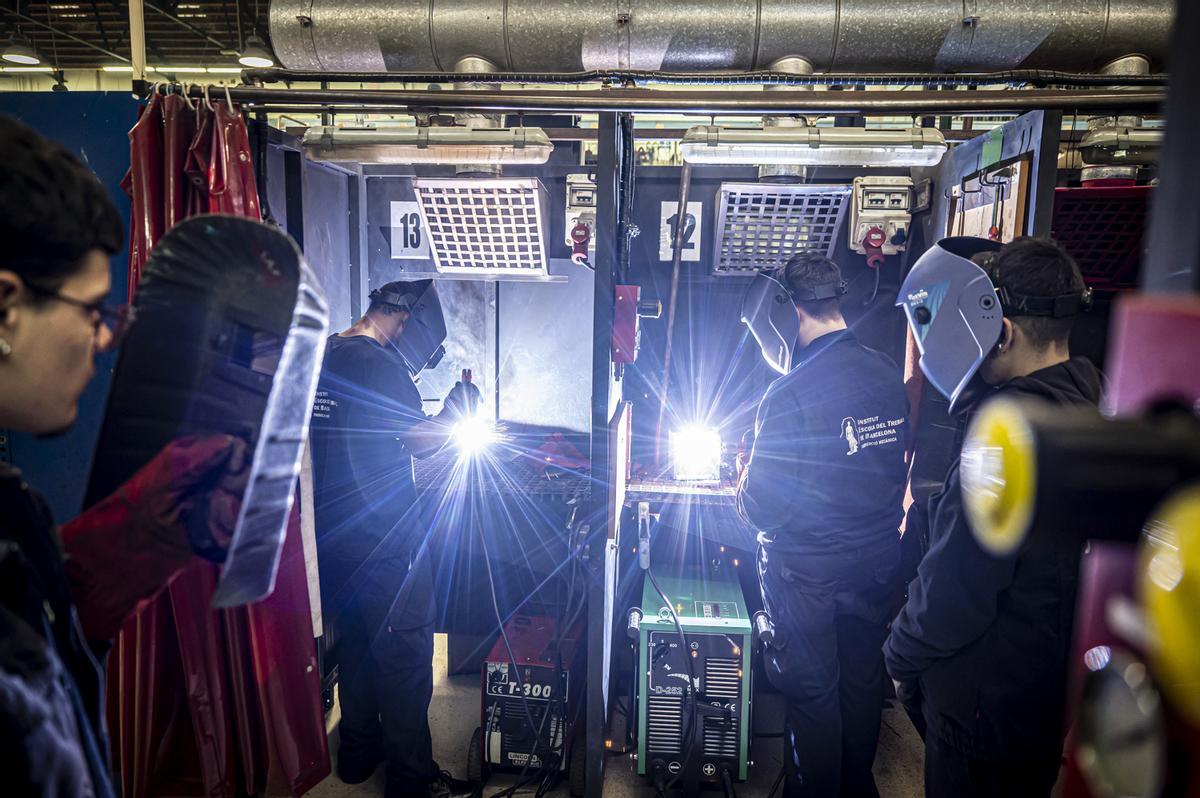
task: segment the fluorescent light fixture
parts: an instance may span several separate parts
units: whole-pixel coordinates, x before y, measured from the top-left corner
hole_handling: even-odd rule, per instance
[[[310,128],[302,140],[308,156],[312,160],[369,164],[517,164],[538,165],[545,164],[554,148],[547,135],[541,128],[484,128],[419,126],[369,129],[344,129],[333,127]]]
[[[697,425],[690,425],[671,432],[669,438],[669,448],[674,478],[679,481],[700,482],[714,482],[720,480],[720,463],[722,451],[722,443],[718,430]]]
[[[24,34],[18,32],[11,35],[0,56],[6,62],[19,65],[28,66],[38,65],[42,63],[42,58],[29,40]]]
[[[245,46],[238,59],[239,63],[246,67],[253,68],[270,68],[276,65],[274,58],[263,39],[256,35],[252,35],[246,39]]]
[[[154,69],[147,68],[147,71],[156,71],[165,73],[186,74],[191,74],[206,73],[208,70],[204,67],[193,67],[185,66],[179,67],[169,66],[165,66]]]
[[[26,66],[22,67],[12,66],[0,68],[4,73],[51,73],[55,71],[53,67],[47,66]]]
[[[103,70],[101,71],[119,73],[132,73],[132,66],[118,65],[107,65],[100,68]]]
[[[209,67],[207,71],[211,74],[239,74],[243,71],[241,67]]]
[[[876,130],[861,128],[780,127],[776,128],[729,128],[714,126],[696,126],[686,132],[680,144],[680,151],[685,161],[692,164],[726,165],[731,164],[765,165],[936,166],[946,152],[947,146],[942,134],[935,129],[915,128],[907,130]]]
[[[460,458],[471,458],[477,456],[485,451],[498,440],[498,434],[494,424],[480,413],[462,419],[455,424],[451,431],[451,437],[455,446],[458,450]]]

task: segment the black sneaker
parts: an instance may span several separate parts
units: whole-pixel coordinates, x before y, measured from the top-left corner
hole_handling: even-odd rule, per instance
[[[360,784],[369,780],[384,758],[381,749],[373,749],[366,751],[350,749],[344,744],[339,746],[336,767],[338,778],[346,784]]]
[[[448,771],[440,771],[438,778],[429,785],[429,798],[479,798],[482,793],[482,787],[478,783],[456,779]]]

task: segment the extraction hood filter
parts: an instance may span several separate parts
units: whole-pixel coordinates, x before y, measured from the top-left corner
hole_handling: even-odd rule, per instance
[[[541,165],[549,159],[553,146],[545,132],[538,128],[523,128],[475,129],[464,127],[411,127],[348,129],[327,126],[309,129],[304,135],[303,145],[310,160],[367,164]]]
[[[546,191],[537,178],[509,178],[487,179],[460,178],[446,179],[415,178],[413,184],[423,225],[427,232],[436,269],[442,274],[468,276],[478,279],[548,278],[543,222],[546,218]]]
[[[692,164],[728,165],[737,164],[760,165],[836,165],[877,167],[900,166],[932,166],[939,163],[948,148],[943,136],[938,130],[923,128],[904,130],[877,130],[862,128],[781,127],[775,128],[724,128],[716,126],[697,126],[688,130],[681,141],[680,151],[684,160]]]
[[[840,234],[851,187],[844,185],[781,185],[746,183],[722,183],[718,193],[718,212],[712,272],[718,276],[751,276],[761,270],[783,266],[795,253],[807,250],[831,257]]]

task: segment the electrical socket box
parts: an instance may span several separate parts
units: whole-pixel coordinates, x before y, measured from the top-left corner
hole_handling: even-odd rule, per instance
[[[848,226],[849,248],[857,253],[868,254],[863,242],[875,227],[883,233],[880,249],[883,255],[893,255],[904,251],[909,234],[911,220],[912,178],[905,176],[866,176],[853,179],[850,214],[850,222]]]
[[[573,232],[578,224],[587,225],[589,237],[587,247],[589,252],[595,252],[596,196],[596,184],[593,174],[575,173],[566,175],[566,193],[564,235],[565,242],[568,247],[574,247],[575,243]]]

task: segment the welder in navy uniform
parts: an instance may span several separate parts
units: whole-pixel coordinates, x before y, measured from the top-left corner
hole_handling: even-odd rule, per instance
[[[315,510],[323,608],[333,619],[341,714],[337,775],[348,784],[366,781],[382,760],[388,763],[386,794],[389,798],[472,795],[479,789],[442,771],[433,759],[428,714],[432,691],[434,590],[421,507],[415,487],[412,458],[427,456],[445,445],[455,420],[476,407],[480,394],[465,374],[444,399],[442,412],[435,418],[425,416],[415,377],[442,358],[446,327],[435,284],[427,281],[389,283],[371,293],[368,312],[347,330],[330,336],[314,407],[312,441]]]
[[[758,531],[760,580],[763,602],[775,628],[774,642],[764,650],[768,679],[787,697],[784,750],[787,796],[878,796],[872,775],[886,682],[881,651],[887,623],[898,604],[900,523],[907,472],[905,457],[908,407],[900,370],[886,355],[863,346],[847,327],[838,303],[846,288],[837,265],[823,255],[799,254],[777,273],[757,275],[746,297],[742,314],[769,364],[783,375],[769,387],[759,406],[752,453],[739,482],[737,505],[744,520]]]
[[[942,490],[930,499],[929,547],[885,646],[886,663],[899,695],[925,725],[925,791],[930,798],[1046,798],[1057,780],[1063,743],[1068,661],[1079,567],[1079,547],[1045,542],[1031,551],[1028,543],[1010,557],[994,556],[981,548],[965,522],[957,449]],[[1047,240],[1019,239],[1004,246],[980,238],[949,238],[924,254],[909,273],[898,297],[922,352],[920,366],[932,385],[951,400],[951,412],[960,420],[959,447],[966,422],[990,396],[1030,397],[1062,405],[1095,405],[1100,394],[1100,373],[1087,359],[1070,356],[1068,342],[1073,317],[1091,304],[1078,266],[1061,248]]]

